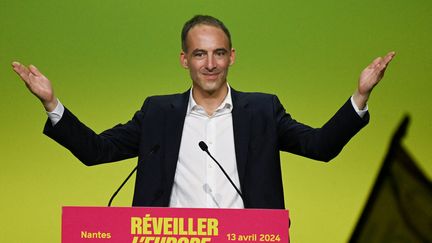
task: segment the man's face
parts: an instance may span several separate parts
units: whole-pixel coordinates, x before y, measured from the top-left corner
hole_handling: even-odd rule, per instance
[[[226,88],[226,79],[228,72],[229,66],[234,63],[235,55],[234,49],[230,49],[228,39],[223,30],[213,26],[200,24],[190,29],[186,39],[187,52],[181,52],[180,59],[182,65],[189,70],[193,84],[194,90],[202,94],[211,95],[219,92]]]

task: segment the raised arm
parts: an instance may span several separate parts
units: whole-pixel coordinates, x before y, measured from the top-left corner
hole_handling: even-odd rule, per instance
[[[368,66],[361,72],[360,77],[358,82],[358,86],[353,96],[354,101],[359,109],[363,109],[366,105],[368,99],[373,89],[379,82],[383,77],[386,69],[388,65],[395,55],[395,52],[389,52],[386,56],[377,58]]]
[[[29,90],[32,93],[41,101],[46,111],[53,111],[57,105],[58,101],[54,94],[54,92],[51,83],[35,66],[31,65],[27,67],[18,62],[13,62],[12,66],[14,70],[20,77],[22,79]]]

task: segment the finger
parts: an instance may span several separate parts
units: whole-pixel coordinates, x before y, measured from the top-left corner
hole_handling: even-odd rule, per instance
[[[395,54],[394,50],[393,52],[389,52],[385,57],[384,60],[385,58],[385,63],[387,64],[394,58]]]
[[[15,72],[19,74],[23,65],[20,63],[15,61],[11,63],[13,64],[12,65]]]
[[[30,65],[29,68],[30,72],[36,76],[43,76],[43,75],[34,65]]]
[[[382,57],[377,57],[377,58],[373,60],[373,62],[367,67],[370,68],[374,68],[382,61]]]
[[[23,73],[27,73],[28,70],[27,69],[25,66],[19,63],[15,63],[14,68],[15,71],[19,74]]]
[[[388,66],[388,65],[395,55],[395,52],[391,52],[387,54],[384,58],[381,64],[380,65],[380,80],[383,77],[386,70]]]
[[[19,62],[15,61],[13,61],[12,64],[13,68],[15,68],[21,65]]]
[[[14,62],[12,63],[14,71],[20,76],[22,80],[27,81],[28,77],[28,76],[30,72],[26,67],[18,62]]]
[[[380,71],[384,72],[386,69],[388,65],[395,55],[395,52],[389,52],[380,62],[377,66],[380,70]]]

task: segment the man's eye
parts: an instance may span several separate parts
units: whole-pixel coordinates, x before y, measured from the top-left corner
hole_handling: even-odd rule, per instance
[[[223,51],[216,52],[216,55],[219,56],[225,56],[226,54],[226,52],[224,51]]]
[[[206,54],[202,53],[195,53],[194,56],[197,57],[202,57]]]

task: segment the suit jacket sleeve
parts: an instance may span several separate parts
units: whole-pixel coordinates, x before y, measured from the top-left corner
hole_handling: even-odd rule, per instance
[[[48,119],[43,130],[45,134],[60,144],[68,149],[80,160],[87,165],[94,165],[109,162],[117,161],[137,156],[139,148],[140,130],[140,124],[146,112],[146,101],[140,111],[136,112],[132,119],[125,124],[120,124],[99,134],[97,134],[80,121],[66,107],[62,118],[54,127]]]
[[[277,123],[277,129],[279,150],[287,151],[296,154],[317,160],[328,161],[335,157],[355,134],[369,122],[369,112],[362,118],[356,113],[349,99],[335,114],[335,115],[320,128],[313,128],[293,120],[290,115],[286,113],[283,107],[276,96],[274,96],[273,105],[275,119]]]

